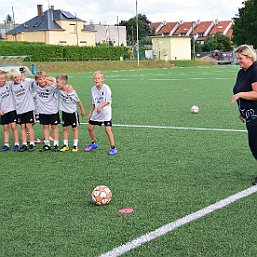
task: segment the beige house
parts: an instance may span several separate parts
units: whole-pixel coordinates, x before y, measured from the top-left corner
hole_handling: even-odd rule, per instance
[[[191,37],[187,36],[154,36],[156,37],[152,37],[152,43],[153,55],[154,59],[169,61],[170,60],[191,60]]]
[[[37,7],[38,15],[32,19],[18,26],[12,30],[7,33],[7,41],[19,41],[38,42],[42,42],[47,44],[60,45],[67,45],[90,46],[96,46],[95,36],[95,32],[86,26],[85,27],[84,21],[76,17],[69,12],[61,10],[55,10],[53,6],[44,12],[43,11],[43,5],[38,5]]]

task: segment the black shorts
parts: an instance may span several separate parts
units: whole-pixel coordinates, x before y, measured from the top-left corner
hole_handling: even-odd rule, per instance
[[[2,125],[4,125],[12,123],[17,121],[17,115],[16,110],[12,110],[14,111],[11,111],[7,113],[3,114],[5,115],[0,116],[1,124]]]
[[[89,124],[91,125],[95,125],[102,126],[103,123],[105,125],[103,126],[108,126],[112,127],[112,120],[108,121],[97,121],[89,120]]]
[[[40,124],[45,125],[56,125],[60,124],[60,119],[59,112],[55,114],[39,114],[39,118]]]
[[[18,114],[17,117],[17,124],[33,124],[35,122],[34,117],[34,112],[32,111],[30,111],[22,114]]]
[[[68,126],[72,126],[74,128],[79,126],[79,117],[77,112],[73,113],[70,113],[62,112],[62,126],[64,127]]]

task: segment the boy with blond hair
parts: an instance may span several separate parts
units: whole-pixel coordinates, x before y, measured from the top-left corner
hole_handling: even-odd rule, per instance
[[[110,155],[115,155],[118,151],[116,147],[115,148],[114,138],[112,130],[112,110],[111,106],[112,100],[112,95],[110,87],[104,83],[104,76],[100,71],[96,71],[93,75],[93,79],[94,85],[91,90],[92,100],[92,104],[88,116],[89,123],[88,128],[89,135],[91,140],[91,144],[87,145],[84,151],[89,152],[93,150],[98,148],[98,145],[96,141],[96,137],[94,127],[96,125],[100,126],[104,124],[106,133],[108,137],[110,143],[110,147],[108,153]]]
[[[16,153],[19,149],[19,142],[18,131],[16,123],[17,115],[14,104],[14,102],[11,90],[11,82],[6,81],[7,77],[7,73],[3,71],[0,71],[0,115],[1,125],[3,125],[4,137],[4,144],[0,151],[2,152],[6,152],[10,149],[9,142],[9,130],[11,126],[13,136],[14,146],[14,150]]]
[[[58,153],[59,149],[59,131],[58,124],[60,124],[60,120],[58,106],[58,91],[55,82],[55,78],[48,78],[44,72],[38,71],[35,75],[35,82],[33,85],[33,87],[37,101],[36,109],[39,114],[39,121],[42,126],[43,124],[44,144],[40,151],[43,152],[51,150],[50,141],[50,128],[52,128],[54,142],[53,143],[53,151]]]
[[[59,108],[62,112],[63,139],[63,147],[59,150],[62,152],[69,151],[68,138],[69,131],[68,133],[69,126],[72,126],[74,138],[72,151],[77,153],[78,149],[78,145],[79,133],[78,129],[79,123],[79,117],[77,111],[77,103],[79,107],[81,112],[81,114],[82,118],[85,114],[85,112],[83,106],[75,90],[74,89],[70,90],[68,84],[68,76],[65,74],[61,75],[56,76],[56,83],[58,90],[59,88],[60,102],[60,106]]]
[[[33,80],[25,78],[22,76],[21,72],[13,68],[10,72],[10,77],[12,81],[11,85],[11,89],[14,100],[15,107],[17,114],[17,124],[20,124],[21,129],[21,133],[22,145],[19,150],[21,152],[27,151],[31,152],[35,150],[34,132],[33,128],[34,120],[34,114],[35,106],[33,96],[32,88],[33,84]],[[27,147],[27,131],[30,141]]]

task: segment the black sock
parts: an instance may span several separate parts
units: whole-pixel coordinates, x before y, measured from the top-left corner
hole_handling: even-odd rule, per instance
[[[115,148],[114,144],[113,146],[111,146],[112,149],[116,149]]]

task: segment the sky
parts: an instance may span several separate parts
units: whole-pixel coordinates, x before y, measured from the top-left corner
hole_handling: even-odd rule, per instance
[[[53,5],[55,9],[60,9],[66,11],[68,11],[88,23],[92,22],[112,25],[117,23],[117,21],[128,20],[136,15],[136,0],[61,0],[37,0],[39,1],[29,0],[21,1],[13,0],[3,1],[1,0],[0,5],[0,24],[5,20],[7,15],[9,14],[13,17],[14,12],[14,16],[15,22],[20,24],[25,22],[37,15],[37,4],[43,4],[43,11],[47,10],[48,6]],[[137,0],[137,7],[138,13],[145,14],[150,22],[169,21],[194,21],[198,20],[203,21],[210,20],[214,21],[215,19],[222,20],[229,20],[238,14],[238,8],[241,8],[243,0],[161,0]],[[12,13],[12,6],[14,11]]]

